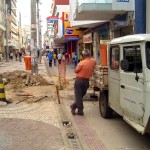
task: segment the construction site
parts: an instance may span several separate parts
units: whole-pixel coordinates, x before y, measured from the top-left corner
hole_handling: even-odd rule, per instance
[[[48,60],[43,57],[41,64],[38,64],[38,74],[32,74],[31,71],[26,71],[24,62],[20,62],[16,61],[4,63],[0,65],[0,76],[2,77],[4,92],[3,94],[8,102],[2,100],[0,103],[0,150],[37,150],[35,149],[44,150],[119,150],[125,150],[126,148],[140,150],[149,150],[149,135],[142,136],[135,131],[122,120],[122,118],[116,115],[112,119],[106,120],[100,117],[98,102],[97,97],[90,97],[93,92],[92,88],[89,88],[84,100],[84,110],[85,114],[84,116],[72,115],[70,111],[70,105],[74,100],[74,81],[75,77],[74,68],[70,63],[66,65],[66,77],[60,76],[58,64],[57,66],[48,67]]]

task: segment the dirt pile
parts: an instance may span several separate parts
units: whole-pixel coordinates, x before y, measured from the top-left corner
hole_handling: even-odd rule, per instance
[[[5,85],[11,85],[15,87],[22,86],[20,87],[29,86],[41,86],[50,85],[50,83],[44,78],[39,74],[32,75],[32,74],[25,71],[16,70],[16,71],[11,72],[7,72],[0,74],[1,76],[2,74],[3,81]]]

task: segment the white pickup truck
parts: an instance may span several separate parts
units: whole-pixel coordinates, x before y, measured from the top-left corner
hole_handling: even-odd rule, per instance
[[[112,116],[113,110],[123,117],[123,119],[139,132],[140,134],[150,133],[150,34],[137,34],[135,35],[131,35],[118,38],[114,39],[110,42],[108,47],[107,54],[108,66],[96,65],[93,75],[91,78],[91,83],[94,89],[100,91],[99,101],[99,105],[100,113],[103,118],[108,118]]]

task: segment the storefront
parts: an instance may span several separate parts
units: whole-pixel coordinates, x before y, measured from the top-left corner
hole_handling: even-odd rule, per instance
[[[97,64],[100,64],[101,62],[101,56],[100,58],[101,54],[101,49],[105,47],[106,49],[107,45],[107,42],[111,41],[110,40],[110,33],[109,22],[105,23],[102,25],[94,29],[93,44],[94,57],[96,60]]]
[[[83,39],[84,47],[85,49],[89,49],[91,53],[91,56],[93,56],[93,45],[92,32],[88,32],[88,33],[83,35]]]
[[[5,29],[1,24],[0,26],[0,53],[4,55],[5,48],[4,41],[4,35],[5,31],[4,33]]]
[[[63,35],[65,39],[65,53],[66,51],[69,55],[71,61],[72,60],[72,56],[73,56],[75,52],[78,56],[79,50],[78,48],[80,47],[78,45],[79,35],[81,35],[83,34],[83,31],[82,30],[78,30],[71,26],[69,20],[69,13],[67,12],[63,12],[62,15],[62,19],[63,25],[62,27],[63,31]]]
[[[113,37],[111,38],[123,37],[121,36],[130,35],[134,33],[133,23],[134,25],[133,21],[134,22],[133,16],[133,12],[129,12],[123,15],[117,16],[112,20],[111,26],[111,29]]]

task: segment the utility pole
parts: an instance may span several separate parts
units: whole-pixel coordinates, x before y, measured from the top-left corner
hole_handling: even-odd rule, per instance
[[[38,59],[39,63],[41,63],[41,56],[42,58],[41,49],[41,28],[40,24],[41,26],[40,22],[41,24],[40,20],[41,22],[40,18],[39,9],[40,11],[39,6],[39,2],[40,4],[39,0],[37,0],[37,40],[38,38],[37,43],[38,47],[37,51],[38,57],[39,61]]]
[[[36,28],[37,26],[36,19],[37,21],[36,17],[37,19],[36,12],[36,6],[37,0],[31,0],[31,55],[32,59],[30,60],[32,60],[31,67],[32,68],[31,73],[33,74],[37,74],[38,72],[38,65],[36,52],[37,46],[37,28]]]
[[[31,48],[32,54],[36,55],[35,54],[37,42],[37,37],[36,22],[36,0],[31,0]]]
[[[6,62],[10,61],[9,60],[9,52],[8,39],[9,34],[8,29],[9,28],[8,23],[8,4],[6,0],[5,9],[5,17],[6,21],[5,19],[6,27],[6,33],[5,35],[6,41],[5,54]]]

